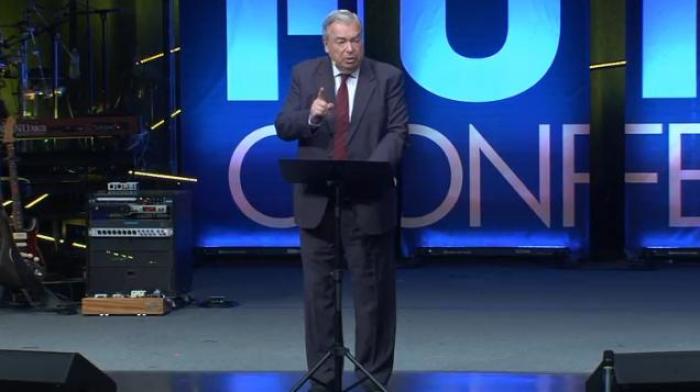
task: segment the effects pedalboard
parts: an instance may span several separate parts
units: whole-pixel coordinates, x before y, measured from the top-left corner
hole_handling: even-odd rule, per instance
[[[173,308],[171,300],[157,293],[147,295],[145,290],[133,290],[128,297],[118,293],[110,295],[104,294],[96,294],[91,297],[86,297],[82,299],[82,315],[88,315],[108,316],[113,315],[134,315],[138,316],[157,315],[165,315]]]

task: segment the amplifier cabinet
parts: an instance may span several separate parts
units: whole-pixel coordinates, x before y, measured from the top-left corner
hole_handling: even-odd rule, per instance
[[[169,297],[187,293],[191,288],[193,253],[190,194],[186,191],[142,191],[130,193],[95,193],[89,199],[88,250],[88,278],[87,291],[89,295],[118,293],[127,294],[133,290],[159,291]]]

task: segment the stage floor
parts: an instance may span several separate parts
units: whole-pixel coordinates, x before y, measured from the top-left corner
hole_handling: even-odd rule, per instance
[[[583,392],[586,376],[578,374],[548,374],[461,372],[398,372],[392,379],[389,390],[393,392]],[[254,391],[267,392],[288,391],[304,375],[300,372],[114,372],[110,374],[117,384],[119,392],[233,392],[250,392]],[[351,373],[346,373],[344,386],[349,387],[355,380]],[[305,386],[301,391],[307,391],[309,386]],[[351,390],[361,392],[358,387]]]
[[[700,265],[664,266],[654,270],[640,270],[594,265],[573,269],[537,262],[455,262],[428,263],[418,268],[402,268],[397,273],[398,320],[393,391],[582,391],[583,381],[600,363],[604,349],[619,352],[682,351],[700,350]],[[297,262],[251,262],[243,264],[220,263],[195,268],[192,296],[200,300],[219,294],[240,304],[230,309],[205,308],[191,305],[162,316],[144,317],[122,316],[104,317],[30,312],[12,309],[0,309],[0,349],[79,352],[100,369],[114,375],[124,387],[119,391],[283,391],[292,386],[305,367],[301,268]],[[351,282],[347,280],[343,306],[345,343],[354,353],[354,327]]]

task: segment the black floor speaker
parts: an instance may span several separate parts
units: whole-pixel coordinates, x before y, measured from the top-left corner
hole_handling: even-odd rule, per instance
[[[78,353],[71,353],[15,350],[0,350],[0,391],[43,392],[47,391],[60,392],[116,392],[117,386],[113,380]]]
[[[606,351],[603,356],[603,360],[586,382],[586,392],[604,392],[608,390],[612,392],[695,392],[700,391],[700,351],[662,352],[630,353],[614,353],[610,351]],[[606,390],[606,381],[609,386]]]

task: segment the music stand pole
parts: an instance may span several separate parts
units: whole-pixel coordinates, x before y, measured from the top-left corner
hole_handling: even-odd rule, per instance
[[[334,235],[335,257],[335,269],[331,273],[335,289],[334,319],[335,329],[333,345],[292,388],[291,392],[297,392],[307,381],[312,380],[314,375],[326,361],[332,358],[334,362],[334,378],[331,386],[325,385],[326,390],[334,392],[342,392],[343,358],[349,359],[357,369],[361,371],[380,392],[388,392],[384,386],[366,369],[357,360],[343,344],[342,315],[342,259],[343,255],[341,234],[343,189],[348,179],[344,177],[353,172],[377,173],[383,171],[378,169],[384,169],[385,174],[390,170],[387,163],[348,161],[325,161],[281,160],[282,172],[286,180],[293,183],[309,183],[324,180],[333,190],[335,204],[334,209],[335,231]],[[314,168],[316,174],[302,180],[303,172],[314,172]],[[352,389],[357,383],[348,388]],[[362,171],[363,164],[367,164]]]

